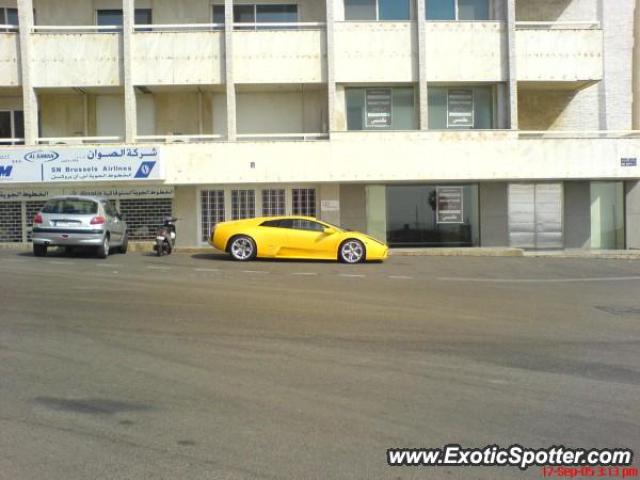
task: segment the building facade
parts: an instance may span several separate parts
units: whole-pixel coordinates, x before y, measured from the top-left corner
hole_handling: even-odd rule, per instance
[[[0,242],[29,242],[31,218],[49,196],[65,193],[91,193],[110,197],[130,223],[132,241],[150,239],[163,214],[179,216],[179,245],[204,246],[210,228],[219,221],[256,216],[304,214],[372,234],[394,246],[510,246],[534,249],[576,248],[595,249],[640,248],[640,148],[637,70],[637,1],[631,0],[216,0],[0,0]]]

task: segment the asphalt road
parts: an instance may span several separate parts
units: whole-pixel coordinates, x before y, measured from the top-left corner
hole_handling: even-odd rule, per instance
[[[84,256],[36,258],[27,253],[0,251],[0,479],[55,479],[457,479],[542,478],[538,467],[524,472],[511,468],[387,467],[387,447],[439,447],[452,442],[476,448],[490,444],[531,446],[630,447],[640,455],[640,261],[530,258],[395,257],[385,263],[350,266],[328,263],[259,261],[243,265],[205,254],[157,258],[141,254],[114,255],[103,261]]]

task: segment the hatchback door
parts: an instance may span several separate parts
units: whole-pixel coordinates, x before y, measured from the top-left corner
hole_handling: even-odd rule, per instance
[[[337,250],[337,235],[324,234],[325,226],[321,223],[305,219],[290,219],[287,230],[285,246],[282,252],[283,255],[294,258],[335,259]]]

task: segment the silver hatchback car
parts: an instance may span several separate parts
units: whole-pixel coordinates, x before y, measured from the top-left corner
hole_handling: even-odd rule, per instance
[[[60,196],[49,199],[33,220],[33,228],[32,232],[33,250],[35,256],[45,256],[49,247],[95,247],[98,257],[105,258],[109,255],[110,249],[116,247],[122,253],[126,253],[128,245],[127,225],[122,216],[105,198],[101,198],[85,196]]]

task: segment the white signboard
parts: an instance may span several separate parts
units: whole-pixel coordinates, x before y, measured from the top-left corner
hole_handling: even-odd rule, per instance
[[[464,223],[463,191],[463,187],[436,187],[436,218],[438,224],[460,224]]]
[[[62,182],[130,181],[159,180],[165,178],[157,148],[109,148],[105,147],[93,148],[22,148],[13,148],[0,151],[0,184],[13,183]]]
[[[392,123],[392,91],[388,88],[377,88],[373,89],[366,89],[366,128],[390,128]]]
[[[447,128],[474,128],[474,98],[472,89],[449,89],[447,97]]]
[[[339,211],[340,207],[339,202],[338,200],[322,200],[321,203],[321,211],[327,212],[332,211]]]

